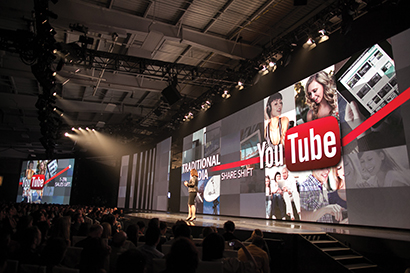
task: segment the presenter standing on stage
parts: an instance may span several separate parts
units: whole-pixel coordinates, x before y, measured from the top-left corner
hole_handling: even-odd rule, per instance
[[[195,202],[195,198],[197,194],[198,188],[198,173],[196,169],[191,169],[190,173],[191,177],[189,181],[185,181],[184,184],[188,189],[189,194],[188,203],[188,212],[189,210],[188,216],[186,220],[188,221],[192,221],[196,220],[196,215],[195,217],[196,211]]]

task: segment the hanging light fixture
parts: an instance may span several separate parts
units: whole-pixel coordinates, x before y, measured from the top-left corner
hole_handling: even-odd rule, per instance
[[[207,110],[211,107],[211,102],[208,100],[206,100],[201,106],[202,110],[206,111]]]
[[[224,93],[222,94],[222,98],[227,99],[229,99],[231,95],[228,90],[224,90]]]
[[[321,43],[327,41],[329,38],[325,29],[322,29],[317,32],[320,34],[318,43]]]

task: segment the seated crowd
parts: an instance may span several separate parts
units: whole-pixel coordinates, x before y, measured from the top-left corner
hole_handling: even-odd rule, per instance
[[[143,220],[135,223],[130,219],[124,218],[122,211],[115,208],[42,204],[9,203],[0,205],[0,258],[0,273],[12,271],[8,267],[9,263],[18,261],[19,265],[35,265],[44,268],[46,273],[53,272],[57,268],[70,268],[75,269],[79,272],[119,273],[126,272],[165,272],[196,272],[202,263],[219,263],[224,272],[256,272],[269,273],[269,253],[260,230],[255,230],[249,239],[242,242],[234,235],[235,225],[232,221],[227,221],[224,225],[224,233],[220,235],[215,227],[203,227],[201,238],[192,238],[191,229],[184,220],[178,220],[169,231],[167,224],[154,217],[145,224]],[[228,241],[236,256],[226,255]],[[162,260],[164,266],[158,271],[158,265]]]

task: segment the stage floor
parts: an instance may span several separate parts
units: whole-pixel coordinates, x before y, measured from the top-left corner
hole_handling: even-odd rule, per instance
[[[381,228],[361,227],[345,225],[333,225],[301,222],[297,221],[271,220],[225,216],[205,215],[197,215],[197,219],[193,222],[189,222],[190,225],[195,226],[214,226],[218,228],[223,228],[223,224],[228,220],[232,220],[235,224],[237,230],[250,230],[259,229],[265,232],[291,234],[313,234],[336,233],[371,237],[405,241],[410,241],[410,232],[403,230]],[[172,224],[179,220],[185,220],[188,214],[182,213],[154,212],[133,212],[125,215],[127,217],[134,217],[146,219],[159,218],[159,220]]]

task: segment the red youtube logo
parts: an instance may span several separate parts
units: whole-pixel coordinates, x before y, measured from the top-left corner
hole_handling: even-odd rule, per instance
[[[44,186],[45,179],[45,175],[33,175],[31,181],[31,189],[36,190],[42,190]]]
[[[340,131],[337,119],[331,115],[327,117],[318,119],[292,128],[287,131],[285,142],[285,152],[286,164],[289,171],[300,171],[318,169],[334,166],[341,160],[341,148]]]

